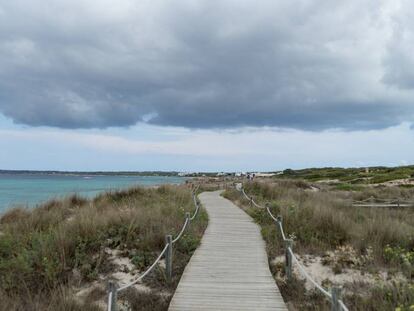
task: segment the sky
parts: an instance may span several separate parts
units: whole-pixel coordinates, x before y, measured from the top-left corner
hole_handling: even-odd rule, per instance
[[[291,168],[337,166],[414,165],[414,2],[407,0],[292,1],[280,0],[245,1],[241,0],[120,0],[116,1],[102,0],[0,0],[0,169],[236,171],[254,170],[269,171]]]

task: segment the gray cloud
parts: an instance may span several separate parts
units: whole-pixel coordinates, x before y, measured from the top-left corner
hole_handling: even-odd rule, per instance
[[[19,123],[37,126],[44,125],[67,128],[83,128],[133,125],[138,122],[199,128],[253,126],[274,126],[313,130],[332,128],[359,129],[381,128],[412,120],[414,113],[414,58],[411,53],[414,41],[414,24],[406,12],[413,12],[409,1],[349,1],[341,3],[323,0],[315,1],[281,1],[265,0],[260,2],[223,0],[219,1],[140,1],[120,0],[114,5],[112,1],[28,1],[17,0],[0,4],[0,112]]]

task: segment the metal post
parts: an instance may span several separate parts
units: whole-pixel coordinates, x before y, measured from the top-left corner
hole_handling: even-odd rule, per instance
[[[172,241],[172,237],[171,235],[167,235],[166,238],[166,244],[168,244],[168,247],[165,255],[166,263],[166,270],[167,282],[170,283],[172,279],[172,260],[173,250],[172,245],[173,247]]]
[[[277,221],[281,224],[282,224],[283,218],[280,214],[278,217],[277,215]]]
[[[187,227],[190,223],[190,218],[191,220],[190,212],[186,212],[186,219],[188,219]]]
[[[334,311],[341,311],[341,307],[339,303],[339,301],[341,298],[341,288],[336,286],[333,286],[331,289],[332,301],[332,305],[331,310]]]
[[[293,279],[292,278],[292,256],[290,250],[289,252],[289,247],[292,251],[293,249],[293,240],[289,239],[285,239],[287,240],[284,240],[285,246],[285,272],[288,279],[289,280]]]
[[[109,281],[108,284],[108,294],[110,298],[108,301],[108,311],[117,311],[117,284],[113,281]]]

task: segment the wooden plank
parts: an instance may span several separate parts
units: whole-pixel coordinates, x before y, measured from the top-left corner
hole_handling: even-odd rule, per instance
[[[287,310],[286,306],[269,269],[265,245],[260,233],[260,229],[249,216],[231,202],[220,196],[220,191],[203,193],[198,197],[209,215],[209,223],[200,245],[192,257],[183,274],[169,307],[169,311],[201,310],[228,311],[235,310],[239,311],[248,310]]]

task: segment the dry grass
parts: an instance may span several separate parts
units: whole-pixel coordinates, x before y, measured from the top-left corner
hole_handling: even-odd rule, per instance
[[[118,249],[140,268],[152,261],[163,247],[166,233],[178,233],[183,223],[185,211],[193,211],[194,207],[189,189],[183,186],[163,186],[156,189],[132,188],[128,190],[102,194],[91,201],[75,196],[60,201],[54,200],[30,210],[16,208],[9,211],[0,218],[0,297],[1,303],[0,310],[96,310],[96,306],[89,302],[81,304],[73,299],[73,288],[95,280],[101,280],[111,273],[112,266],[105,249]],[[191,254],[199,242],[207,222],[206,215],[203,211],[199,219],[191,225],[188,233],[176,249],[175,260],[177,278]],[[173,285],[168,285],[165,290],[173,290]]]
[[[335,191],[327,187],[323,188],[319,191],[312,191],[308,183],[299,180],[291,181],[282,181],[246,183],[244,186],[248,194],[261,204],[269,203],[274,214],[282,216],[285,231],[295,239],[295,253],[321,255],[345,246],[356,251],[356,257],[339,262],[345,268],[350,262],[363,272],[387,271],[391,273],[401,271],[407,276],[407,281],[400,284],[373,287],[360,296],[356,290],[355,295],[348,295],[345,299],[352,310],[389,310],[400,305],[409,306],[414,303],[414,209],[358,208],[352,207],[348,199],[357,196],[361,198],[373,196],[378,197],[393,197],[397,195],[408,197],[413,194],[411,189],[368,189],[358,192]],[[283,244],[277,228],[265,211],[250,206],[247,200],[243,199],[237,190],[228,190],[224,196],[234,201],[255,219],[261,226],[270,260],[282,254]],[[300,309],[323,310],[329,306],[320,303],[309,293],[305,295],[299,282],[295,285],[279,284],[282,289],[285,299],[289,300]],[[284,272],[273,267],[274,275]],[[371,260],[362,260],[369,252]],[[339,272],[343,267],[335,267]],[[355,290],[351,285],[349,291]]]

